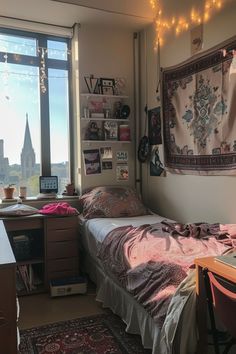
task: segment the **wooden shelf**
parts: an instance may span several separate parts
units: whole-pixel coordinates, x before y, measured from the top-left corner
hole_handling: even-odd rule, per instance
[[[111,144],[115,143],[119,143],[121,144],[125,143],[129,143],[127,144],[131,143],[131,141],[127,141],[113,140],[82,140],[82,143],[102,143],[106,144],[110,143],[108,144],[113,143]]]
[[[79,94],[83,97],[100,97],[115,98],[113,99],[118,98],[129,98],[129,96],[125,95],[113,95],[99,94],[83,93]]]
[[[21,261],[17,261],[17,265],[26,265],[35,264],[39,264],[44,263],[44,259],[42,258],[36,258],[34,259],[25,260]]]
[[[128,123],[130,122],[130,120],[126,118],[104,118],[106,117],[102,118],[96,118],[88,117],[90,118],[81,117],[81,120],[86,121],[94,121],[92,120],[101,121],[109,121],[124,122],[124,121]]]

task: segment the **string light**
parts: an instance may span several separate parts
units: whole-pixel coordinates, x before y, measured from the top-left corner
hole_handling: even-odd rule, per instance
[[[161,5],[159,0],[149,0],[151,6],[155,14],[156,41],[156,47],[163,45],[165,33],[174,29],[176,35],[178,35],[185,31],[187,31],[192,25],[196,25],[207,22],[212,17],[214,12],[218,11],[222,8],[223,4],[223,0],[205,0],[203,10],[199,10],[194,8],[192,8],[189,14],[184,17],[182,16],[178,18],[174,16],[170,19],[163,18]]]
[[[64,58],[71,54],[71,51],[62,49],[54,48],[35,47],[35,45],[25,43],[21,44],[15,41],[6,39],[0,37],[0,51],[5,52],[4,59],[4,64],[5,66],[3,76],[5,88],[7,86],[9,74],[8,65],[7,61],[8,57],[7,53],[12,51],[8,51],[14,44],[14,51],[28,56],[30,52],[33,56],[35,55],[31,53],[37,52],[40,59],[39,76],[40,85],[40,89],[43,94],[47,91],[46,83],[47,77],[46,73],[45,56],[55,57],[59,55],[60,59]],[[20,61],[20,54],[13,54],[16,61]],[[29,74],[20,74],[23,75],[34,76]]]

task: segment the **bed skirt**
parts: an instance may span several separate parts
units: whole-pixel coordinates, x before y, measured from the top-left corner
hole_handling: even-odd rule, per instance
[[[126,323],[126,332],[133,334],[140,334],[144,348],[152,349],[152,354],[162,354],[154,349],[158,346],[155,345],[156,341],[159,341],[160,331],[159,327],[141,305],[139,305],[135,299],[115,282],[115,281],[106,275],[101,268],[92,258],[87,256],[85,262],[85,268],[90,278],[97,286],[97,293],[96,300],[102,303],[103,307],[111,309],[113,313],[117,314]]]
[[[182,282],[175,295],[176,301],[172,301],[169,308],[167,318],[161,330],[148,313],[137,301],[109,276],[105,274],[102,268],[93,258],[86,255],[84,267],[90,278],[97,286],[97,293],[96,300],[102,303],[102,307],[111,309],[116,314],[125,322],[127,332],[133,334],[137,334],[141,336],[142,342],[144,348],[152,349],[152,354],[187,354],[194,354],[196,350],[198,335],[196,327],[196,305],[195,282],[195,272],[193,272]]]

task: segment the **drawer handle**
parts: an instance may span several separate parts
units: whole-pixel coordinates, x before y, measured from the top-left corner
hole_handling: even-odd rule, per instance
[[[7,321],[2,312],[0,312],[0,326],[2,326],[6,325]]]

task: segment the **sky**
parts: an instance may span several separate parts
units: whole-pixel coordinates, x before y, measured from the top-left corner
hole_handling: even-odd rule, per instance
[[[0,120],[1,124],[0,135],[0,139],[4,139],[4,156],[9,158],[10,165],[15,163],[20,164],[20,156],[23,145],[26,120],[26,114],[28,114],[28,119],[32,143],[36,156],[36,162],[40,163],[40,114],[39,91],[39,72],[38,68],[16,64],[9,64],[6,57],[5,62],[0,62]],[[50,117],[51,145],[51,159],[52,163],[68,161],[68,121],[67,86],[66,71],[60,70],[50,69],[49,76]],[[0,50],[3,50],[1,43],[1,39],[5,37],[0,35]],[[14,50],[8,47],[7,51]]]

